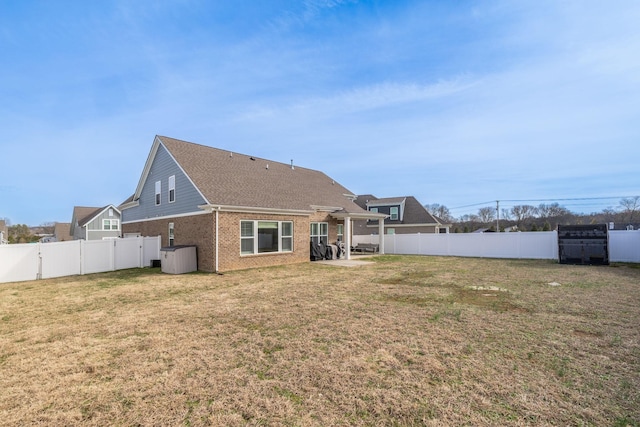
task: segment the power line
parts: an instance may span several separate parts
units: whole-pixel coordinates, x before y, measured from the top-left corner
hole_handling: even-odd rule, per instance
[[[499,199],[500,202],[546,202],[560,202],[569,201],[610,200],[615,199],[619,200],[627,198],[632,198],[637,196],[608,196],[604,197],[591,197],[569,198],[557,198],[535,199]],[[495,204],[496,200],[489,201],[477,203],[455,207],[450,209],[451,211],[461,209],[478,206],[483,206]],[[571,206],[589,206],[589,204],[568,204]]]

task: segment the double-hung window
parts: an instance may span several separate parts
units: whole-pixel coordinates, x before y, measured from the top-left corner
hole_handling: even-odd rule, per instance
[[[293,252],[293,222],[287,221],[248,221],[241,221],[240,228],[241,255],[280,252]]]
[[[155,184],[155,205],[160,205],[161,203],[161,181],[156,181]]]
[[[394,206],[390,207],[390,219],[393,220],[398,220],[399,218],[399,210],[398,206]]]
[[[328,241],[328,223],[324,222],[312,222],[310,225],[310,232],[311,242],[316,245],[322,242],[327,245]]]
[[[174,244],[175,239],[174,238],[174,223],[172,222],[171,221],[168,225],[168,240],[169,246],[173,246]]]
[[[168,199],[169,203],[171,203],[175,202],[175,175],[173,175],[169,177],[168,182]]]
[[[119,228],[119,220],[115,219],[103,219],[103,230],[118,230]]]

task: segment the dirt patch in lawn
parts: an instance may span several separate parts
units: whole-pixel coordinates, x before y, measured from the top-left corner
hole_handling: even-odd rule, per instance
[[[0,285],[0,425],[306,425],[315,426],[338,425],[587,425],[640,426],[640,291],[640,269],[624,265],[601,267],[571,266],[542,261],[459,258],[377,256],[372,265],[349,269],[311,263],[217,274],[164,275],[151,269]]]

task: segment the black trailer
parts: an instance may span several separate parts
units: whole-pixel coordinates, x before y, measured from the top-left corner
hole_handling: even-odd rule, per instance
[[[606,224],[592,224],[590,225],[558,225],[558,242],[559,248],[558,252],[560,264],[599,265],[609,265],[608,246],[608,229]]]

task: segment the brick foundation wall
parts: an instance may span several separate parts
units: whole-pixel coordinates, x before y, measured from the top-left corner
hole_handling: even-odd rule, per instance
[[[310,222],[329,222],[329,242],[334,244],[337,239],[337,227],[338,221],[332,218],[325,212],[314,213],[310,217],[302,216],[224,212],[218,212],[219,223],[218,227],[219,239],[218,272],[242,269],[308,262],[310,261]],[[122,233],[139,233],[143,236],[154,236],[161,235],[161,246],[168,246],[168,226],[169,222],[174,222],[174,245],[196,245],[198,249],[198,269],[202,271],[215,272],[215,235],[216,231],[215,218],[215,213],[210,213],[185,217],[171,218],[122,225]],[[294,252],[286,253],[270,253],[250,255],[240,255],[240,224],[241,220],[258,220],[293,221],[294,233]]]
[[[309,262],[310,258],[309,237],[309,218],[305,216],[277,215],[225,212],[219,212],[219,219],[219,271],[225,271],[259,267]],[[293,252],[285,253],[270,253],[250,255],[240,255],[240,224],[241,220],[258,220],[293,221]]]
[[[214,256],[214,245],[215,241],[214,228],[214,214],[201,214],[192,216],[162,219],[128,224],[122,224],[123,233],[139,233],[143,236],[161,236],[161,246],[168,246],[168,226],[170,222],[174,222],[174,245],[197,245],[198,266],[198,270],[210,272],[215,271]]]

